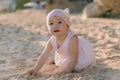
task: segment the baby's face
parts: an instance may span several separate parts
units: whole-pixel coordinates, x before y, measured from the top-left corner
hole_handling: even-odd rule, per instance
[[[57,37],[59,37],[66,34],[68,32],[69,28],[65,22],[62,18],[57,16],[54,16],[50,18],[48,23],[49,25],[49,30],[51,34]]]

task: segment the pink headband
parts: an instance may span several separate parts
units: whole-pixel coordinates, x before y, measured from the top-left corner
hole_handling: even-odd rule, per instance
[[[47,26],[49,26],[48,22],[50,18],[54,16],[58,16],[62,18],[66,23],[70,28],[70,24],[71,25],[69,18],[69,9],[67,7],[65,10],[59,9],[55,9],[50,12],[47,17]]]

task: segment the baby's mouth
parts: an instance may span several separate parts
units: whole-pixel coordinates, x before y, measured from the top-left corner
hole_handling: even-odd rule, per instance
[[[54,32],[61,32],[58,30],[54,30]]]

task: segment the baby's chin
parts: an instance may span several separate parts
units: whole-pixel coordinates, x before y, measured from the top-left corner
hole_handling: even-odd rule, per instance
[[[62,36],[59,34],[53,34],[54,37],[59,38]]]

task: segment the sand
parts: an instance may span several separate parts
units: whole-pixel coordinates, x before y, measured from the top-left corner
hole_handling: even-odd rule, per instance
[[[54,66],[50,65],[45,65],[43,69],[41,70],[43,70],[39,76],[32,77],[27,77],[19,76],[22,74],[31,69],[35,63],[38,57],[42,51],[45,45],[47,40],[49,39],[50,35],[46,25],[46,12],[43,10],[39,11],[35,10],[21,10],[23,11],[19,11],[11,13],[0,14],[0,80],[120,80],[120,21],[119,19],[101,18],[91,18],[86,20],[82,20],[81,14],[71,14],[71,20],[72,24],[71,29],[72,29],[79,35],[83,36],[91,41],[96,56],[97,62],[96,66],[90,69],[87,69],[80,72],[75,72],[63,74],[56,75],[52,74],[54,70]]]

